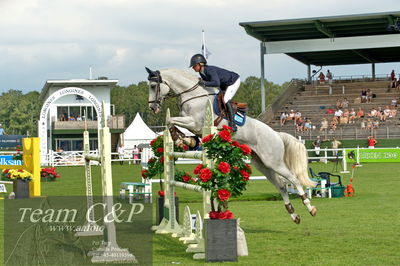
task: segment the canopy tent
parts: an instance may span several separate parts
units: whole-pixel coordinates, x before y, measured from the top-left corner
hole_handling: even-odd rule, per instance
[[[125,149],[133,149],[135,145],[138,146],[139,144],[148,143],[158,135],[150,129],[145,123],[141,117],[139,113],[137,113],[134,119],[127,129],[125,130],[124,135],[124,145]]]

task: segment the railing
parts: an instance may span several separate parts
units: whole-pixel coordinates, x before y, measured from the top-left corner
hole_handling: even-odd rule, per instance
[[[77,129],[82,129],[82,131],[85,127],[85,121],[53,121],[53,130],[61,130],[68,129],[66,130]],[[114,116],[110,116],[107,122],[109,128],[112,129],[124,129],[125,127],[124,115],[118,115]],[[98,125],[98,121],[96,119],[95,121],[91,120],[90,121],[86,121],[87,127],[89,129],[97,129]]]
[[[375,79],[371,76],[373,75],[360,75],[340,76],[334,76],[332,80],[334,82],[332,83],[351,82],[358,82],[377,81],[389,81],[390,79],[390,74],[377,74],[375,75]],[[312,80],[312,84],[319,84],[319,80],[318,78]],[[328,84],[328,81],[326,80],[325,84]]]

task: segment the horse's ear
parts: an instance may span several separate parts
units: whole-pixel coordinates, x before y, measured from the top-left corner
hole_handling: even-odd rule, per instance
[[[153,77],[156,77],[157,75],[156,71],[153,71],[146,67],[145,68],[149,75],[148,78],[149,79]]]

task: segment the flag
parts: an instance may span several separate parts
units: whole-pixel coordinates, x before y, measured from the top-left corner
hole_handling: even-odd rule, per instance
[[[202,48],[201,48],[203,56],[207,59],[208,59],[208,58],[211,54],[211,53],[207,48],[205,42],[205,34],[203,29],[202,33],[203,37],[203,41]]]

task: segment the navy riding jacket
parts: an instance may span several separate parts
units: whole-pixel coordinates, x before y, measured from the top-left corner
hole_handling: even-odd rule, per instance
[[[239,76],[237,73],[220,68],[215,66],[205,65],[204,67],[204,71],[199,73],[206,87],[218,87],[223,91],[224,91],[228,88],[227,87],[233,84],[238,80]]]

